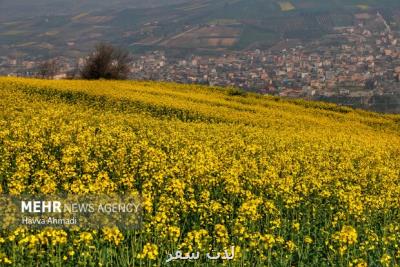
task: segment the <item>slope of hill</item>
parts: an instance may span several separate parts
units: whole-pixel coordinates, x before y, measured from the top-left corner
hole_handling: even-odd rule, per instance
[[[256,44],[262,47],[268,47],[285,38],[295,38],[307,40],[320,37],[332,31],[333,27],[351,25],[354,20],[353,14],[361,12],[374,12],[378,10],[385,14],[389,22],[397,23],[399,3],[393,0],[346,1],[342,0],[329,1],[305,0],[282,1],[272,0],[219,0],[215,1],[203,0],[190,1],[186,0],[169,2],[159,1],[142,2],[138,1],[95,1],[76,1],[65,6],[61,0],[50,4],[44,0],[25,6],[18,1],[7,1],[0,3],[2,13],[0,22],[0,51],[7,53],[11,51],[57,55],[61,54],[86,51],[100,40],[109,41],[119,45],[150,49],[155,47],[170,48],[196,48],[212,50],[221,49],[241,50]],[[211,31],[209,26],[218,26]],[[39,12],[31,12],[38,8]]]
[[[178,249],[186,253],[199,251],[204,255],[212,249],[218,252],[235,245],[235,259],[224,263],[228,266],[345,266],[352,264],[390,264],[397,262],[399,236],[400,158],[400,116],[365,112],[323,103],[285,100],[261,95],[245,94],[237,90],[165,83],[120,81],[52,81],[6,78],[0,78],[0,191],[4,194],[53,194],[62,192],[71,194],[138,193],[143,197],[143,223],[137,230],[104,229],[100,231],[57,229],[1,231],[0,261],[29,266],[50,262],[54,265],[75,266],[80,263],[120,266],[153,265],[161,266]],[[209,263],[203,256],[195,264],[202,266]],[[174,266],[188,266],[186,261],[177,261]]]
[[[67,1],[61,0],[38,0],[34,1],[18,0],[0,0],[0,21],[7,21],[29,17],[29,18],[50,15],[69,15],[84,12],[91,12],[101,10],[110,9],[139,8],[151,8],[186,2],[190,0],[149,0],[145,1],[133,0],[116,0],[112,1],[100,0],[71,0]]]

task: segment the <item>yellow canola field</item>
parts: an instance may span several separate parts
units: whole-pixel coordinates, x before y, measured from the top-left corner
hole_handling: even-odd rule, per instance
[[[144,212],[141,226],[133,231],[115,228],[91,229],[51,229],[34,230],[23,226],[13,230],[0,230],[0,265],[31,266],[362,266],[394,266],[400,263],[400,116],[372,113],[328,104],[239,93],[232,89],[150,82],[114,81],[54,81],[0,77],[0,193],[8,195],[67,194],[108,194],[115,191],[142,195]],[[168,256],[178,250],[185,252],[221,252],[235,245],[233,260],[210,260],[203,257],[196,261],[177,261],[166,263]]]

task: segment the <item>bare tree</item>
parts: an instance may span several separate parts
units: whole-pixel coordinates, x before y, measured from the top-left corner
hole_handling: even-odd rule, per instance
[[[111,45],[103,43],[101,43],[96,46],[94,51],[88,56],[83,67],[80,72],[82,78],[85,79],[119,79],[126,79],[129,73],[130,53],[120,48],[117,48]]]
[[[39,65],[38,72],[38,77],[48,79],[53,79],[55,75],[56,75],[60,68],[56,60],[55,59],[51,59],[43,62]]]

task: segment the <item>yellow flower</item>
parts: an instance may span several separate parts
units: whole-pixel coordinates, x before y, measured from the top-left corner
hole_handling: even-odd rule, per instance
[[[353,266],[358,267],[368,267],[368,266],[367,262],[362,259],[358,259],[354,261],[355,265]]]
[[[262,236],[261,241],[263,242],[264,246],[264,248],[268,250],[269,249],[273,247],[276,242],[276,240],[274,236],[270,234],[265,234],[267,235]]]
[[[306,244],[310,244],[314,241],[313,240],[310,236],[306,236],[304,239],[304,241]]]
[[[13,263],[9,258],[5,257],[4,259],[3,257],[3,262],[6,264],[12,264]]]
[[[299,231],[300,227],[300,223],[296,223],[298,222],[292,224],[292,229],[297,232]]]
[[[117,227],[105,227],[102,229],[103,233],[104,240],[111,242],[118,246],[124,239],[124,237],[120,231]]]
[[[181,232],[180,233],[180,228],[175,226],[171,226],[169,227],[168,228],[168,234],[171,239],[175,242],[177,242],[180,236]]]
[[[78,242],[81,243],[87,244],[91,243],[91,242],[93,239],[92,233],[88,232],[82,232],[80,233],[79,234],[79,238]]]
[[[286,242],[286,248],[291,252],[295,251],[297,247],[295,243],[292,241],[290,240]]]
[[[383,254],[380,260],[381,264],[384,266],[390,266],[392,258],[389,254]]]
[[[224,225],[220,224],[216,224],[214,228],[215,228],[216,240],[218,243],[223,244],[227,244],[229,240],[228,232],[226,227]]]
[[[136,256],[140,259],[146,259],[146,258],[150,260],[156,260],[158,256],[158,249],[157,245],[149,243],[146,243],[144,247],[143,248],[142,252]]]
[[[351,226],[342,226],[344,227],[340,230],[342,231],[337,232],[333,235],[333,239],[336,240],[342,244],[348,245],[352,245],[356,243],[357,241],[357,236],[358,238],[357,231]]]

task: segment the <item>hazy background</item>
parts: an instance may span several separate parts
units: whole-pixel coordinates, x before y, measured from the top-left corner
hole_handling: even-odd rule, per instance
[[[5,21],[11,19],[26,17],[33,17],[47,15],[57,15],[91,11],[92,12],[97,10],[108,9],[133,8],[139,8],[154,7],[174,4],[191,1],[189,0],[114,0],[32,0],[34,1],[26,0],[0,0],[0,20]]]

